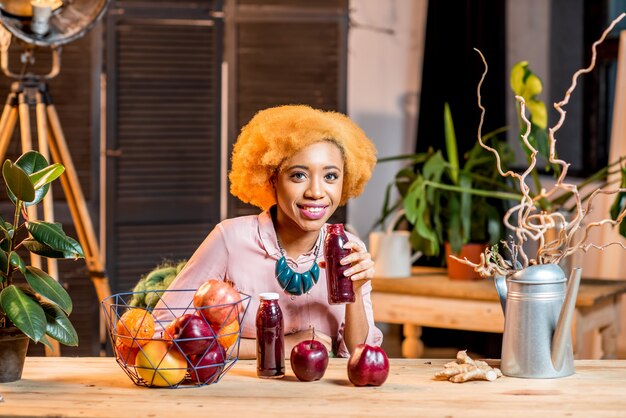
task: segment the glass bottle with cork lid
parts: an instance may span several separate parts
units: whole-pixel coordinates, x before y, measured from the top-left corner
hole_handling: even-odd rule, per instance
[[[344,273],[351,265],[342,265],[340,261],[351,253],[351,249],[344,249],[343,246],[348,242],[348,238],[344,230],[343,224],[330,224],[326,226],[326,234],[324,242],[324,247],[326,267],[326,277],[328,293],[328,300],[329,304],[342,304],[355,302],[355,296],[352,281],[350,277],[346,277]]]
[[[260,302],[256,317],[256,328],[257,336],[256,340],[257,354],[257,376],[261,378],[284,378],[285,370],[284,325],[282,312],[278,303],[279,293],[270,292],[259,294]]]

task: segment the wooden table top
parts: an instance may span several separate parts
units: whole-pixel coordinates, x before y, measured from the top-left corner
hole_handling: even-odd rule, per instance
[[[503,377],[493,382],[476,381],[460,384],[433,380],[433,375],[449,360],[405,359],[391,359],[390,375],[386,383],[379,387],[355,387],[347,380],[346,359],[332,359],[323,380],[315,382],[298,382],[287,364],[287,377],[276,380],[263,380],[256,377],[255,362],[241,360],[216,384],[200,387],[169,389],[157,389],[135,386],[112,358],[28,357],[22,380],[0,385],[0,417],[42,416],[55,417],[230,417],[395,417],[526,417],[530,414],[539,417],[612,417],[623,416],[626,406],[626,360],[576,360],[576,374],[565,378],[540,380]]]
[[[411,295],[492,301],[500,301],[492,279],[470,280],[452,280],[448,278],[445,268],[419,267],[413,269],[411,277],[403,278],[376,278],[372,279],[373,290],[382,293],[399,293]],[[583,279],[580,286],[576,306],[580,307],[593,306],[604,298],[621,294],[626,292],[626,281],[599,280],[593,279]]]

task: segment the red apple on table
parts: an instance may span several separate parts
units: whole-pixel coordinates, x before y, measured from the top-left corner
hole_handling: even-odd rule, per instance
[[[215,339],[215,334],[210,326],[204,318],[198,315],[188,313],[176,318],[169,323],[165,330],[164,337],[175,341],[183,352],[188,356],[198,354],[204,352]]]
[[[328,365],[328,353],[325,346],[319,341],[315,340],[304,340],[294,346],[291,352],[290,357],[291,368],[296,376],[300,381],[314,381],[322,378]]]
[[[213,327],[225,327],[238,318],[238,310],[241,297],[238,291],[227,282],[217,279],[209,279],[198,288],[194,295],[193,300],[194,305]]]
[[[379,347],[366,344],[359,344],[352,353],[348,361],[348,375],[350,382],[356,386],[381,386],[386,380],[389,373],[389,361],[387,356],[383,349]]]
[[[206,351],[190,358],[188,366],[191,380],[197,384],[209,384],[215,381],[219,376],[224,367],[226,355],[224,349],[216,340]]]

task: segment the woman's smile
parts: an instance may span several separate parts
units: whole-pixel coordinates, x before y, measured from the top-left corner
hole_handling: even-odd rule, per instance
[[[324,218],[326,214],[327,210],[327,206],[323,206],[315,205],[317,206],[305,205],[298,205],[299,210],[300,208],[301,215],[305,218],[316,220]]]

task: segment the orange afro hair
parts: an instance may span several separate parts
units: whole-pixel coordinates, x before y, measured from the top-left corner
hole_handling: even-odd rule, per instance
[[[241,200],[266,210],[276,203],[275,192],[271,179],[283,161],[307,146],[320,141],[329,140],[335,143],[341,148],[344,158],[344,178],[340,205],[344,205],[350,198],[358,196],[363,190],[372,173],[376,160],[376,148],[362,130],[346,116],[337,112],[317,110],[305,105],[287,105],[265,109],[258,112],[242,130],[234,146],[231,170],[229,176],[232,194]]]

